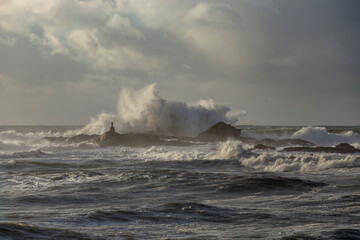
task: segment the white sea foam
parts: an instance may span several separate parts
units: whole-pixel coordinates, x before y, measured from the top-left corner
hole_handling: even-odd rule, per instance
[[[153,146],[140,153],[137,157],[140,157],[140,159],[144,159],[147,161],[157,160],[172,161],[188,161],[200,159],[204,159],[205,155],[206,155],[205,151],[198,151],[200,150],[192,147],[157,147]]]
[[[118,132],[122,133],[127,132],[144,132],[153,131],[164,134],[182,136],[194,136],[207,128],[211,125],[219,121],[226,121],[230,123],[234,123],[238,121],[239,116],[245,114],[244,111],[236,112],[232,112],[228,106],[217,104],[212,100],[200,100],[198,103],[190,105],[183,102],[169,101],[161,97],[159,93],[156,89],[156,84],[152,84],[137,91],[133,89],[125,89],[120,93],[117,110],[117,114],[112,114],[104,113],[100,114],[95,118],[91,118],[90,123],[75,133],[84,133],[88,134],[93,133],[100,134],[107,130],[111,122],[113,121]]]
[[[279,172],[312,172],[328,170],[340,168],[349,168],[360,167],[360,154],[342,154],[320,153],[292,153],[272,151],[266,152],[260,150],[252,152],[244,149],[239,141],[229,140],[215,144],[213,143],[200,146],[182,147],[153,147],[142,149],[137,149],[136,152],[130,149],[125,154],[127,158],[142,159],[146,161],[158,160],[169,161],[180,160],[184,161],[201,160],[238,160],[243,166],[255,169],[260,171]],[[125,156],[120,157],[124,158]]]

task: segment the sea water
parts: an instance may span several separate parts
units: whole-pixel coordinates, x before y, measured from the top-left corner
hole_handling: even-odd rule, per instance
[[[282,153],[280,148],[275,151],[251,150],[252,146],[230,139],[224,142],[206,143],[183,147],[156,146],[140,148],[131,148],[122,146],[101,148],[90,142],[74,144],[51,143],[40,138],[47,136],[59,136],[68,135],[79,126],[0,126],[0,239],[360,239],[360,154],[309,153],[303,152]],[[332,146],[340,142],[348,142],[359,149],[359,127],[328,127],[240,126],[243,130],[242,135],[262,139],[301,138],[322,146]]]

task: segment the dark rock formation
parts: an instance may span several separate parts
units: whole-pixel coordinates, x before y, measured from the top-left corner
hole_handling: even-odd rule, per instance
[[[116,132],[112,122],[109,131],[101,135],[88,135],[82,134],[71,137],[46,137],[42,139],[52,142],[65,142],[70,143],[93,142],[101,146],[115,146],[120,145],[134,147],[139,147],[160,145],[167,146],[187,146],[195,144],[199,144],[199,142],[205,142],[224,141],[231,138],[241,141],[243,143],[256,146],[252,149],[260,149],[275,150],[276,147],[282,147],[292,145],[303,146],[305,147],[291,148],[286,148],[285,151],[304,151],[309,148],[309,151],[317,151],[310,148],[309,147],[315,144],[299,139],[287,139],[279,140],[269,139],[257,140],[256,138],[240,136],[242,130],[223,122],[218,122],[194,138],[190,137],[177,137],[160,135],[154,132],[142,133],[136,133],[120,134]],[[347,146],[341,145],[337,151],[353,151]]]
[[[238,129],[231,125],[223,122],[219,122],[217,123],[198,135],[194,140],[197,141],[209,142],[216,141],[223,141],[229,138],[235,139],[247,144],[250,144],[255,146],[260,144],[266,146],[273,147],[273,148],[292,145],[309,146],[314,146],[314,144],[310,142],[304,140],[298,139],[284,139],[280,140],[268,139],[257,140],[256,138],[240,136],[241,132],[241,129]]]
[[[283,139],[279,140],[269,139],[261,139],[263,140],[258,140],[259,144],[261,144],[274,147],[279,147],[293,145],[306,146],[311,147],[309,146],[314,146],[314,144],[310,142],[300,139]]]
[[[276,150],[276,148],[271,146],[267,146],[262,144],[259,144],[255,146],[251,149],[249,150]]]
[[[292,145],[309,146],[314,146],[314,144],[310,142],[300,139],[281,139],[283,140],[278,140],[276,143],[277,146]]]
[[[333,147],[294,147],[284,148],[283,151],[292,152],[300,151],[307,152],[317,152],[336,153],[360,153],[360,149],[357,149],[349,144],[345,143],[341,143]]]
[[[95,134],[93,135],[79,134],[81,135],[78,135],[68,138],[68,142],[75,143],[86,142],[93,141],[99,137],[100,136]]]
[[[72,143],[89,142],[95,141],[98,137],[99,139],[99,135],[91,135],[79,134],[81,135],[76,135],[72,137],[47,137],[41,138],[50,142],[61,143],[65,142],[70,143]]]
[[[37,143],[43,140],[47,140],[46,141],[58,143],[65,142],[69,139],[65,137],[44,137],[44,138],[37,140],[34,141],[34,143]]]
[[[177,146],[186,146],[191,144],[186,142],[178,140],[164,140],[159,136],[155,134],[151,133],[139,134],[141,133],[118,134],[120,133],[115,132],[115,128],[113,127],[113,123],[112,123],[109,131],[101,135],[99,138],[95,139],[95,142],[100,146],[116,146],[120,145],[132,147],[142,147],[159,145],[170,146],[168,145]]]
[[[241,133],[241,129],[238,129],[231,125],[223,122],[219,122],[217,123],[198,135],[195,139],[201,141],[220,141],[225,140],[228,138],[235,138],[235,139],[239,138]]]
[[[341,144],[337,144],[335,147],[336,149],[340,149],[344,150],[353,151],[357,149],[351,145],[347,143],[339,143]]]

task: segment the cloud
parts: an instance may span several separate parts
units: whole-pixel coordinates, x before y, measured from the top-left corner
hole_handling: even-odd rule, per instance
[[[13,37],[9,36],[1,36],[0,34],[0,44],[3,44],[4,45],[13,47],[15,45],[16,41],[17,40]]]
[[[242,19],[240,15],[236,10],[232,9],[230,5],[222,3],[199,3],[188,11],[183,19],[183,23],[180,33],[184,36],[182,37],[196,48],[201,50],[207,57],[218,64],[236,66],[246,63],[246,50],[245,43],[246,39],[242,35]]]
[[[114,69],[139,69],[147,71],[157,68],[158,62],[155,58],[146,56],[133,45],[129,41],[120,41],[125,37],[130,39],[134,38],[146,41],[143,35],[132,22],[126,12],[121,10],[119,4],[112,5],[110,1],[91,0],[93,1],[48,1],[38,0],[29,2],[25,2],[18,0],[6,2],[0,10],[0,27],[9,34],[25,37],[35,44],[46,47],[50,50],[52,54],[60,54],[65,55],[79,62],[84,62],[97,69],[104,71]],[[14,45],[13,38],[3,38],[1,42],[5,42],[9,45]]]

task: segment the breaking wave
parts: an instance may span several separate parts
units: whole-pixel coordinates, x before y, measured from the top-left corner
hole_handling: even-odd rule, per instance
[[[67,136],[71,136],[70,130],[66,133],[64,132],[42,131],[36,131],[36,130],[29,132],[24,132],[11,129],[12,130],[0,131],[0,153],[8,153],[15,152],[28,151],[46,146],[55,145],[41,138],[52,136],[52,137]]]
[[[178,148],[178,147],[167,148],[161,147],[152,147],[144,149],[142,153],[136,153],[146,161],[151,161],[161,159],[165,161],[169,161],[216,160],[236,160],[243,166],[257,170],[269,172],[314,172],[334,169],[351,168],[356,168],[360,167],[360,154],[345,154],[317,153],[305,153],[301,152],[297,153],[291,153],[272,151],[274,152],[251,151],[244,149],[241,142],[230,139],[224,142],[217,143],[217,145],[209,145],[203,146]]]
[[[209,153],[206,157],[210,159],[238,159],[242,156],[245,155],[250,155],[251,153],[250,151],[244,150],[240,142],[233,139],[228,139],[228,140],[224,142],[220,142],[216,151],[214,152]]]
[[[292,154],[273,152],[275,153],[264,153],[259,155],[255,155],[248,158],[243,158],[240,160],[242,164],[247,167],[253,168],[257,170],[273,172],[294,172],[292,171],[306,172],[321,171],[330,169],[345,168],[356,168],[360,167],[360,155],[354,154],[345,155],[320,153],[318,154],[306,154],[302,153],[296,154]]]
[[[332,146],[341,143],[347,143],[352,144],[356,147],[360,145],[360,134],[356,133],[352,131],[347,131],[339,134],[331,133],[327,132],[326,128],[324,127],[312,127],[308,126],[310,127],[304,127],[292,135],[291,138],[296,139],[301,139],[312,142],[313,143],[317,145],[324,146]]]
[[[326,127],[317,127],[307,126],[300,129],[296,131],[293,129],[274,129],[259,131],[243,130],[240,136],[247,137],[251,137],[255,138],[259,140],[266,139],[282,140],[283,139],[301,139],[315,144],[319,146],[334,146],[340,143],[347,143],[352,145],[357,148],[360,148],[360,134],[355,131],[350,130],[344,131],[337,133],[331,133],[327,131]]]
[[[231,111],[230,107],[223,105],[217,104],[212,100],[202,100],[195,104],[191,105],[183,102],[169,101],[161,97],[159,93],[156,89],[156,84],[152,84],[137,91],[133,89],[129,89],[125,88],[120,94],[117,109],[117,114],[102,113],[95,118],[91,118],[90,123],[83,128],[77,131],[77,134],[81,133],[90,134],[100,134],[106,131],[112,121],[118,132],[122,133],[131,132],[147,132],[152,131],[163,134],[181,136],[193,136],[206,129],[213,124],[219,121],[226,121],[233,124],[237,122],[239,117],[246,113],[243,111],[237,112]]]
[[[0,154],[0,158],[27,158],[40,157],[46,154],[38,149],[35,150],[19,152],[14,152],[7,154]]]

